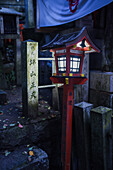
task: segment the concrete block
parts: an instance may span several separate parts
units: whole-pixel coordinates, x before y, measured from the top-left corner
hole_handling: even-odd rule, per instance
[[[93,105],[89,103],[83,102],[79,103],[74,105],[74,130],[72,138],[73,143],[73,147],[74,153],[72,154],[73,162],[73,169],[76,169],[74,163],[77,162],[77,169],[82,170],[90,170],[91,168],[91,137],[90,120],[90,110],[92,109]]]
[[[89,94],[89,102],[93,104],[95,108],[96,107],[101,105],[102,106],[113,108],[113,93],[104,92],[96,90],[90,89]]]
[[[111,92],[109,93],[113,92],[113,72],[102,72],[96,71],[94,72],[90,72],[90,88],[96,90],[102,90],[100,91]]]
[[[100,106],[91,110],[91,139],[92,157],[92,170],[112,170],[112,141],[110,136],[111,134],[111,121],[112,109],[106,107]]]

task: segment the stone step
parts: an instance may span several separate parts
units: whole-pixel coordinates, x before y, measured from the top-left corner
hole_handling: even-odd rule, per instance
[[[32,147],[28,145],[26,146],[22,146],[18,147],[13,151],[9,151],[7,150],[0,152],[0,169],[3,170],[7,170],[5,169],[10,170],[14,169],[17,170],[33,170],[37,169],[44,170],[48,170],[49,168],[49,163],[48,156],[45,151],[42,150],[42,149],[35,147],[37,146],[32,146]]]
[[[60,152],[61,134],[61,118],[60,114],[53,114],[49,116],[48,117],[37,120],[29,120],[25,122],[20,122],[23,127],[21,129],[18,125],[18,123],[14,126],[12,127],[8,126],[4,129],[0,129],[0,150],[12,150],[17,146],[25,145],[29,144],[33,144],[42,149],[47,153],[49,157],[50,165],[52,168],[53,166],[57,167],[60,161],[60,157],[61,153]]]

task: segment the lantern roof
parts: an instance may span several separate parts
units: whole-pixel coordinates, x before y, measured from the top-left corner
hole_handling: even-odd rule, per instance
[[[10,15],[8,14],[15,15],[21,15],[23,14],[19,12],[14,9],[10,8],[8,8],[0,7],[0,14],[5,14]]]
[[[100,50],[93,42],[88,34],[86,27],[83,27],[81,31],[74,32],[62,35],[58,34],[55,36],[53,40],[46,44],[42,46],[43,51],[44,50],[51,49],[55,50],[53,49],[57,49],[57,50],[61,48],[68,48],[68,47],[72,49],[83,51],[96,52],[100,52]],[[83,40],[85,40],[84,43],[85,41],[84,48],[81,44]]]

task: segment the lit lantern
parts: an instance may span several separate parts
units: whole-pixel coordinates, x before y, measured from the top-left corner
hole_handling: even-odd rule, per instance
[[[97,52],[101,52],[100,51],[94,44],[91,40],[89,36],[85,27],[84,27],[81,31],[60,36],[61,35],[57,35],[51,42],[47,44],[42,47],[44,49],[51,49],[52,52],[54,52],[56,67],[56,71],[51,78],[52,82],[55,83],[60,83],[64,84],[63,89],[63,104],[62,125],[62,137],[61,152],[62,170],[70,170],[70,162],[71,152],[72,124],[72,120],[73,100],[73,85],[76,84],[84,84],[87,80],[87,79],[82,72],[83,61],[85,53]]]

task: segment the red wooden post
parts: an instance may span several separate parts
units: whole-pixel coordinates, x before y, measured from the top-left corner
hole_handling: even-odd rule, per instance
[[[64,170],[69,170],[70,168],[70,164],[71,148],[71,141],[72,125],[72,116],[73,100],[73,90],[72,85],[68,85],[66,84],[64,85],[63,94],[63,107],[62,124],[62,147],[61,145],[62,149],[62,156],[61,154],[62,160],[62,166],[63,170],[66,169]]]
[[[62,83],[64,84],[63,89],[63,105],[62,122],[62,135],[61,152],[61,158],[62,166],[62,170],[70,170],[71,153],[71,146],[72,130],[72,120],[73,104],[73,85],[76,84],[84,84],[87,80],[87,78],[83,77],[74,78],[70,77],[68,78],[61,76],[63,77],[58,77],[53,76],[51,79],[53,83]]]
[[[69,83],[71,84],[64,84],[63,93],[63,106],[62,123],[62,142],[61,147],[62,151],[61,155],[62,163],[62,170],[70,170],[70,163],[71,159],[70,161],[71,155],[71,145],[72,129],[72,118],[73,102],[73,84]],[[69,81],[69,79],[65,80],[68,81]],[[70,82],[65,82],[68,83]]]

